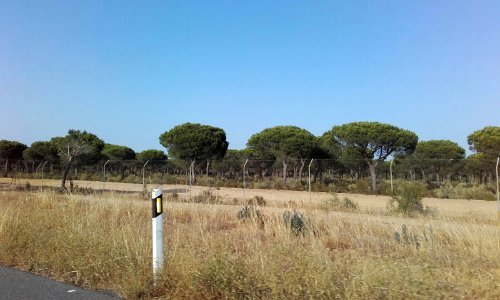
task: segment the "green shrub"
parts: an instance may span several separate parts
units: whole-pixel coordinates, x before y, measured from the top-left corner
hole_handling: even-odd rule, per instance
[[[389,210],[406,214],[419,213],[424,213],[428,211],[428,208],[424,208],[422,201],[423,196],[426,192],[421,185],[413,183],[403,183],[395,192],[395,194],[389,202],[388,205]]]
[[[461,185],[454,187],[450,182],[446,182],[443,184],[438,188],[433,191],[434,195],[439,198],[448,199],[457,199],[462,197],[460,197],[463,193],[463,188],[465,188]]]
[[[263,179],[265,180],[261,181],[260,180],[252,182],[251,185],[253,188],[260,189],[269,189],[273,188],[274,184],[270,179]]]
[[[370,184],[369,184],[368,180],[359,180],[351,184],[349,184],[347,188],[349,192],[353,193],[366,194],[370,194],[371,192]]]
[[[296,190],[300,191],[303,190],[303,186],[301,182],[295,179],[287,179],[286,189],[287,188],[289,190]]]
[[[272,187],[273,188],[277,190],[282,190],[284,188],[284,184],[282,178],[278,178],[280,177],[276,178],[273,178],[273,182]]]
[[[255,218],[257,218],[261,219],[262,217],[261,211],[255,208],[256,207],[249,206],[245,206],[237,213],[237,217],[239,220],[246,221],[251,220]]]
[[[332,210],[337,211],[341,211],[354,212],[359,210],[359,208],[358,204],[354,201],[346,197],[344,197],[341,201],[335,193],[332,198],[325,200],[320,206],[323,210],[328,211]]]
[[[307,226],[306,225],[304,216],[295,211],[293,213],[288,211],[285,211],[283,215],[283,222],[285,223],[286,227],[290,229],[292,233],[293,233],[298,236],[299,235],[304,235],[307,230]]]
[[[240,210],[237,214],[237,218],[242,221],[247,222],[245,221],[250,221],[254,222],[259,225],[260,228],[264,228],[264,218],[260,210],[256,209],[256,207],[254,206],[246,206]]]
[[[472,186],[464,183],[459,183],[455,185],[449,182],[446,182],[438,188],[433,191],[434,195],[439,198],[450,199],[467,199],[486,200],[493,201],[496,199],[495,194],[484,185],[476,185]]]
[[[495,201],[496,199],[495,194],[489,190],[486,186],[473,186],[464,190],[463,198],[468,199],[484,200],[491,201]]]
[[[197,185],[212,187],[219,187],[224,186],[224,180],[220,178],[211,177],[204,175],[206,176],[199,176],[197,179]]]

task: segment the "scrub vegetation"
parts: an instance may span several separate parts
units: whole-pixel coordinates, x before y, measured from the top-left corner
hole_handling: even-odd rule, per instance
[[[177,197],[169,197],[177,201],[166,201],[165,244],[165,267],[159,283],[153,285],[151,269],[151,227],[150,202],[136,194],[105,193],[81,195],[67,193],[2,191],[0,199],[0,264],[23,269],[88,288],[110,290],[128,299],[160,297],[170,299],[441,299],[498,299],[500,295],[500,228],[491,220],[476,217],[460,218],[420,212],[420,191],[414,187],[405,187],[398,197],[399,203],[409,203],[403,211],[388,210],[384,213],[369,212],[347,196],[324,202],[316,201],[307,205],[296,204],[292,206],[270,200],[245,203],[220,204],[216,201],[186,202]],[[419,207],[415,211],[407,212],[412,207]]]

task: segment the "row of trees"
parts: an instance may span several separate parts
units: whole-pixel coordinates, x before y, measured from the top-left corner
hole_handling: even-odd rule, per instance
[[[164,160],[168,158],[163,151],[157,150],[146,150],[137,154],[129,147],[104,143],[104,141],[93,134],[86,131],[82,131],[70,129],[65,137],[55,137],[48,141],[41,141],[35,142],[29,147],[19,142],[3,140],[0,141],[0,158],[5,161],[4,176],[7,176],[9,169],[9,162],[18,160],[35,161],[39,162],[37,169],[46,161],[62,167],[62,175],[61,188],[66,191],[66,180],[69,172],[73,167],[93,165],[103,160],[120,160],[124,161],[138,158],[137,159],[145,161],[150,160]]]
[[[408,170],[413,179],[419,174],[423,180],[430,173],[435,174],[438,184],[440,174],[453,168],[466,166],[470,172],[484,173],[493,170],[491,162],[500,155],[500,127],[489,126],[468,135],[468,143],[474,154],[465,159],[465,150],[452,141],[444,140],[418,141],[418,137],[415,133],[392,125],[375,122],[355,122],[333,127],[318,138],[306,130],[295,126],[278,126],[265,129],[249,137],[246,150],[228,150],[228,143],[223,129],[207,125],[188,123],[176,126],[160,135],[160,144],[167,149],[169,158],[189,161],[209,174],[211,166],[215,160],[218,167],[228,166],[229,170],[235,169],[248,159],[254,161],[253,168],[258,175],[265,176],[272,165],[279,161],[282,167],[281,175],[285,184],[290,173],[289,167],[292,162],[300,181],[305,165],[312,159],[316,159],[315,177],[320,176],[325,168],[335,169],[342,173],[369,171],[372,189],[376,190],[377,169],[389,159]],[[15,141],[0,140],[0,159],[5,160],[5,177],[9,169],[9,160],[47,161],[61,166],[62,178],[61,186],[64,190],[68,173],[73,167],[93,165],[104,160],[123,161],[137,159],[141,161],[159,161],[168,159],[163,151],[151,149],[138,153],[126,146],[107,144],[95,135],[85,131],[69,130],[67,135],[33,143],[30,147]]]
[[[425,172],[429,170],[436,174],[438,183],[441,171],[457,165],[464,166],[465,150],[456,143],[448,140],[435,140],[418,142],[418,136],[412,132],[392,125],[375,122],[355,122],[333,127],[318,138],[306,130],[295,126],[278,126],[266,129],[251,136],[247,143],[247,149],[227,151],[227,144],[223,129],[203,125],[187,123],[175,127],[160,136],[160,143],[167,148],[170,157],[194,161],[199,160],[207,160],[207,173],[210,160],[226,156],[231,159],[240,162],[246,159],[261,160],[264,166],[260,169],[266,170],[265,162],[281,161],[283,181],[286,183],[290,161],[301,161],[298,173],[300,181],[306,162],[312,159],[317,159],[316,175],[321,172],[327,159],[329,166],[341,171],[369,169],[372,189],[376,190],[377,167],[389,158],[395,159],[401,166],[405,166],[414,178],[416,171],[421,171],[425,180]],[[500,153],[500,127],[489,126],[475,132],[468,136],[469,147],[476,153],[469,157],[469,169],[475,171],[492,170],[491,163]],[[470,167],[471,163],[476,169]]]

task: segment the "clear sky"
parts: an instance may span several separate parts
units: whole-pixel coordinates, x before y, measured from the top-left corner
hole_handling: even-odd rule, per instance
[[[467,147],[467,135],[488,125],[500,126],[500,1],[228,1],[38,1],[2,0],[0,7],[0,139],[16,140],[28,144],[66,134],[70,128],[90,131],[109,143],[129,146],[135,150],[160,149],[159,134],[187,121],[223,127],[232,149],[242,149],[252,134],[276,125],[296,125],[319,135],[334,126],[356,121],[377,121],[392,124],[415,132],[421,140],[448,139]]]

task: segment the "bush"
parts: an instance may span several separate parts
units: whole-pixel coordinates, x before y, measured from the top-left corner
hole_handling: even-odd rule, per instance
[[[328,187],[325,183],[319,181],[311,183],[311,190],[315,192],[324,192],[328,191]]]
[[[341,202],[341,207],[350,211],[358,211],[359,209],[359,207],[357,203],[349,198],[345,197]]]
[[[446,182],[438,188],[433,191],[434,195],[439,198],[448,199],[459,199],[463,193],[463,188],[465,188],[461,185],[456,186],[458,187],[454,187],[450,182]]]
[[[287,180],[286,189],[291,190],[296,190],[300,191],[303,190],[303,187],[301,182],[296,179],[290,178],[288,179]]]
[[[265,179],[262,181],[256,181],[252,182],[251,186],[254,188],[259,189],[270,189],[273,187],[274,183],[269,179]]]
[[[192,198],[192,201],[196,203],[213,204],[219,204],[222,202],[221,201],[216,193],[215,195],[211,190],[206,190]]]
[[[371,192],[370,185],[368,181],[369,180],[359,180],[349,185],[348,186],[347,188],[349,192],[353,193],[366,194],[370,194]]]
[[[282,178],[278,178],[280,177],[276,178],[273,178],[272,184],[272,188],[276,189],[277,190],[281,190],[285,187],[284,186]]]
[[[303,215],[298,213],[294,211],[293,213],[288,211],[285,211],[283,215],[283,222],[285,223],[286,227],[290,229],[292,233],[293,233],[298,236],[299,235],[304,235],[307,229],[306,223]]]
[[[358,204],[354,201],[346,197],[345,197],[341,200],[338,198],[336,194],[331,198],[326,200],[322,203],[321,208],[326,211],[334,210],[335,211],[341,211],[354,212],[359,210],[359,208]]]
[[[246,206],[240,210],[237,214],[237,218],[242,221],[252,221],[257,223],[262,229],[264,226],[264,218],[260,210],[256,209],[255,206]]]
[[[376,187],[375,194],[380,195],[391,195],[391,190],[390,181],[382,181],[378,183]]]
[[[389,200],[388,206],[389,210],[406,214],[419,213],[424,213],[428,211],[428,208],[423,208],[422,198],[426,191],[423,189],[422,185],[411,183],[405,183],[398,188],[391,200]]]
[[[142,177],[140,177],[136,175],[130,174],[123,180],[122,181],[122,182],[129,183],[142,183]]]
[[[339,181],[337,182],[333,182],[329,184],[328,185],[326,191],[326,192],[333,193],[348,193],[349,191],[348,187],[349,185],[350,184],[344,181]]]
[[[262,216],[260,210],[258,210],[254,207],[250,206],[244,206],[237,214],[237,218],[243,221],[246,221],[251,220],[256,217],[259,218],[263,217]]]
[[[480,200],[495,201],[496,199],[495,194],[489,190],[486,186],[472,186],[472,187],[465,189],[463,197],[466,199],[473,199]]]
[[[205,175],[203,176],[199,176],[197,179],[197,185],[212,187],[217,187],[224,186],[224,180],[219,179],[221,178],[210,177]]]
[[[249,200],[248,201],[248,205],[266,206],[266,202],[264,198],[261,196],[255,196]]]
[[[470,199],[483,200],[494,201],[495,197],[494,193],[489,190],[487,186],[481,185],[470,186],[464,183],[460,183],[454,186],[451,182],[446,182],[441,186],[433,191],[434,195],[439,198],[452,199]]]

